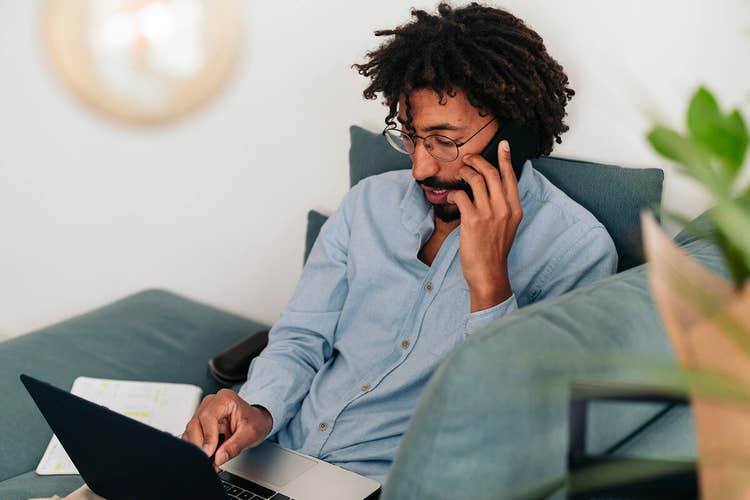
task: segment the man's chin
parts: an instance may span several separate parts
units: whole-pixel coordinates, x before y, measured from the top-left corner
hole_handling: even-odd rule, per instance
[[[453,204],[447,204],[443,204],[433,205],[434,211],[434,215],[438,218],[444,222],[449,223],[460,219],[460,212],[457,206]]]

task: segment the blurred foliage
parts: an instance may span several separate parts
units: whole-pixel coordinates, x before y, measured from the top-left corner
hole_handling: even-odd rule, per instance
[[[692,178],[709,192],[714,206],[708,211],[709,227],[702,221],[693,221],[682,215],[661,209],[659,215],[678,223],[694,236],[713,240],[721,250],[736,288],[740,288],[750,277],[750,187],[740,185],[749,143],[748,132],[742,115],[737,108],[724,115],[714,95],[702,86],[692,95],[686,115],[686,132],[682,133],[661,125],[654,127],[647,135],[648,141],[660,155],[674,162],[679,172]],[[651,384],[641,386],[641,394],[657,396],[703,397],[724,404],[749,404],[750,389],[737,378],[694,367],[677,367],[671,364],[654,363],[639,356],[629,356],[621,352],[596,354],[584,362],[588,365],[602,363],[610,368],[628,365],[636,367]],[[569,494],[596,490],[603,487],[612,487],[651,478],[694,466],[691,462],[653,463],[623,459],[584,467],[570,472],[559,481],[544,485],[547,489],[538,491],[548,494],[564,485]],[[750,354],[750,337],[748,328],[725,311],[723,305],[706,291],[675,275],[674,286],[699,309],[702,315],[711,317],[745,354]],[[666,467],[677,467],[674,471],[662,469]],[[721,459],[726,457],[707,457]]]
[[[721,249],[735,285],[739,289],[750,276],[750,186],[740,187],[738,182],[746,157],[748,146],[748,132],[742,115],[737,108],[727,114],[723,114],[716,99],[708,89],[701,86],[692,97],[687,112],[687,132],[683,134],[663,126],[656,126],[647,135],[648,141],[659,154],[675,162],[680,172],[694,179],[709,191],[715,204],[708,212],[713,226],[712,236]],[[664,212],[669,217],[684,224],[684,217]]]

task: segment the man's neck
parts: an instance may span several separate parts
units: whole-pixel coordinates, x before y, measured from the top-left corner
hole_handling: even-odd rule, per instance
[[[434,220],[434,231],[423,247],[419,250],[418,258],[423,262],[429,266],[431,266],[433,261],[437,254],[445,239],[454,229],[460,225],[460,220],[449,222],[445,222],[436,217]]]
[[[460,219],[449,222],[446,222],[436,216],[434,219],[434,234],[445,236],[451,233],[454,229],[460,225]]]

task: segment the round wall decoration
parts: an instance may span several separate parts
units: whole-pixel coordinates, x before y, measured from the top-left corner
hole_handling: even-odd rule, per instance
[[[242,43],[242,12],[238,0],[48,0],[43,11],[42,26],[47,49],[56,72],[74,94],[93,107],[110,115],[133,123],[161,123],[186,114],[216,95],[230,77]]]

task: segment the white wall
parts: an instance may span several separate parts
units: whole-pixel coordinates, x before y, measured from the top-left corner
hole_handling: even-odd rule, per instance
[[[348,126],[353,123],[380,130],[385,108],[360,96],[366,82],[349,66],[378,44],[372,30],[405,22],[410,5],[432,8],[435,2],[392,0],[373,2],[334,0],[273,2],[269,0],[246,2],[247,39],[243,61],[225,93],[203,110],[172,126],[142,129],[129,128],[96,116],[73,99],[50,74],[37,32],[41,1],[0,0],[0,334],[18,334],[49,324],[148,287],[163,287],[269,323],[274,321],[290,295],[301,270],[306,210],[314,208],[332,212],[347,189]],[[548,49],[566,69],[577,94],[569,108],[570,131],[554,154],[633,166],[665,166],[647,147],[643,137],[651,122],[643,107],[674,125],[680,125],[688,97],[699,83],[708,84],[728,107],[746,101],[749,90],[750,4],[740,0],[517,0],[500,2],[542,34]],[[667,171],[665,205],[697,215],[707,204],[699,192]]]

